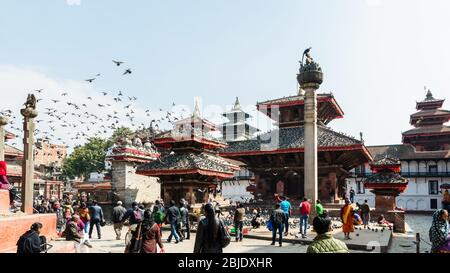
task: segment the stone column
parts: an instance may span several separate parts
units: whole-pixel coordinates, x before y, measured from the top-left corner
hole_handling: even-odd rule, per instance
[[[8,119],[4,117],[0,116],[0,161],[4,161],[5,159],[4,152],[5,154],[5,138],[6,134],[4,126],[8,124]]]
[[[314,205],[318,197],[318,171],[317,148],[317,104],[316,89],[312,86],[307,86],[305,89],[305,103],[304,114],[305,118],[304,131],[304,163],[305,195],[312,203],[312,208],[316,208]]]
[[[310,219],[312,220],[316,213],[315,210],[315,204],[318,197],[318,162],[317,158],[318,148],[317,117],[317,98],[316,91],[320,86],[323,81],[323,74],[319,64],[314,61],[310,54],[311,48],[304,51],[301,63],[300,72],[297,77],[298,82],[301,88],[305,91],[304,118],[304,165],[305,197],[311,200],[311,215]]]
[[[25,213],[33,213],[33,198],[34,176],[33,146],[34,144],[34,135],[35,125],[34,120],[38,114],[36,110],[36,100],[34,95],[28,95],[27,101],[24,109],[21,109],[21,113],[24,117],[23,130],[24,135],[23,138],[24,150],[24,155],[22,163],[22,206],[21,210]]]

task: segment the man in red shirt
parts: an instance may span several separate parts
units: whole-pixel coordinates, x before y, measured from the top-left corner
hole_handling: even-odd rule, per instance
[[[306,197],[305,197],[301,203],[300,206],[300,233],[302,234],[302,238],[306,238],[307,237],[306,235],[308,226],[308,222],[311,209],[311,206]]]

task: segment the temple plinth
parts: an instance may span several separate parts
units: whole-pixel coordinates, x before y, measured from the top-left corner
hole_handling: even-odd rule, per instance
[[[400,175],[401,168],[401,164],[398,159],[388,158],[387,157],[370,164],[373,174],[367,177],[364,181],[364,187],[371,190],[371,192],[375,194],[375,211],[372,215],[372,217],[377,217],[382,214],[384,215],[386,219],[394,224],[394,231],[401,232],[405,232],[404,211],[397,210],[396,202],[396,198],[400,193],[404,192],[408,184],[408,180],[404,178]]]

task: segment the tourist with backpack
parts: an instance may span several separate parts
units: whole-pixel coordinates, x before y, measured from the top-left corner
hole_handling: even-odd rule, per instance
[[[225,227],[224,223],[216,216],[214,208],[212,204],[208,203],[204,207],[205,218],[200,221],[198,226],[194,248],[194,253],[223,253],[223,249],[231,243],[231,238],[228,232]]]
[[[181,218],[181,216],[179,208],[175,205],[175,201],[171,199],[169,208],[167,211],[166,217],[170,225],[171,232],[167,240],[168,243],[170,243],[173,236],[175,239],[175,243],[179,243],[182,239],[177,232],[177,227],[179,222]]]
[[[275,245],[277,231],[279,234],[279,246],[282,247],[283,230],[286,217],[286,213],[280,208],[280,204],[276,204],[274,209],[270,217],[270,220],[272,224],[272,241],[271,245]]]
[[[143,218],[142,212],[141,211],[138,206],[138,204],[137,202],[133,202],[132,205],[132,207],[126,211],[121,221],[122,221],[122,223],[128,220],[129,224],[132,225],[136,225],[142,222]]]

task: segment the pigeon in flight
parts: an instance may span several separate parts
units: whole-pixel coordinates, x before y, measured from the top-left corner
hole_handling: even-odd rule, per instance
[[[118,66],[119,66],[125,62],[121,61],[118,61],[112,60],[112,62],[116,64]]]
[[[132,72],[131,69],[129,69],[125,70],[126,71],[122,74],[124,75],[133,73]]]
[[[39,89],[35,90],[36,92],[40,93],[44,90],[42,89]]]
[[[90,79],[84,80],[90,83],[92,83],[95,79],[96,78],[92,78]]]

